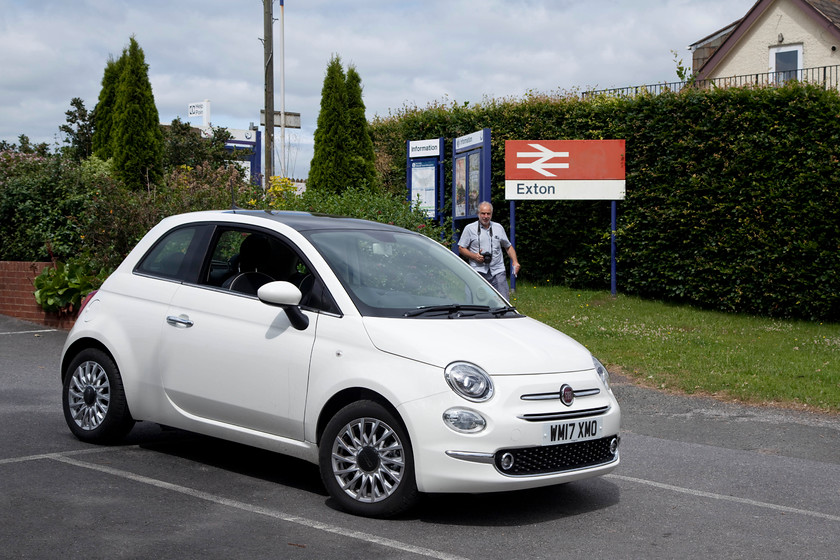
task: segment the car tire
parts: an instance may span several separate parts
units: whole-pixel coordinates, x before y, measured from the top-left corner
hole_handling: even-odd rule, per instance
[[[116,443],[125,437],[134,425],[127,402],[121,377],[117,366],[111,357],[99,349],[90,348],[82,351],[72,360],[64,375],[62,402],[65,420],[72,433],[80,440],[91,443],[104,444]]]
[[[392,517],[412,507],[418,499],[412,448],[407,433],[399,419],[381,405],[373,401],[365,400],[352,403],[339,411],[328,423],[322,436],[319,452],[320,469],[323,482],[331,497],[347,512],[362,516],[383,518]]]

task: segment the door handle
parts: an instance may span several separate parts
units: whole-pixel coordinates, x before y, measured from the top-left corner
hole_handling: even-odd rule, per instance
[[[171,316],[167,316],[166,320],[168,324],[178,327],[188,328],[193,326],[194,322],[185,317],[179,316]]]

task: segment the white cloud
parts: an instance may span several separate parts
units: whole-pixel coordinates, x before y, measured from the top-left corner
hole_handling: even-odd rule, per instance
[[[517,97],[529,92],[618,87],[677,80],[672,49],[688,64],[691,59],[684,47],[745,15],[754,0],[354,0],[285,0],[284,25],[286,111],[301,112],[303,129],[288,133],[296,138],[291,144],[294,176],[307,175],[326,64],[334,53],[361,74],[368,117],[387,115],[407,105],[423,107],[434,101],[478,103],[489,97]],[[211,99],[213,125],[241,129],[258,120],[263,101],[262,1],[212,2],[193,0],[79,0],[0,0],[0,85],[0,139],[15,143],[22,132],[36,142],[54,142],[73,97],[82,97],[88,110],[95,107],[107,59],[119,56],[133,34],[144,51],[161,120],[166,123],[178,116],[185,120],[187,103]],[[275,60],[275,107],[279,109],[280,65]],[[279,23],[274,29],[279,58]],[[275,18],[280,16],[279,5],[274,3]]]

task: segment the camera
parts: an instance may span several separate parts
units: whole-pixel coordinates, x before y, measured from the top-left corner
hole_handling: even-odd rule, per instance
[[[484,264],[490,264],[492,260],[492,253],[490,252],[483,252],[479,254],[481,254],[484,260]]]

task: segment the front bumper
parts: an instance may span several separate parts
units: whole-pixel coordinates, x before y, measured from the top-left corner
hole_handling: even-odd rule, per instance
[[[409,430],[413,445],[418,489],[425,492],[491,492],[532,488],[563,483],[609,473],[619,465],[620,409],[612,393],[602,386],[593,371],[568,374],[555,374],[528,376],[502,376],[495,378],[496,396],[488,403],[468,403],[454,394],[443,394],[405,404],[399,410]],[[559,415],[580,415],[585,420],[598,420],[599,428],[593,439],[556,444],[545,444],[545,426],[557,420],[535,420]],[[468,408],[481,414],[487,422],[486,429],[476,434],[463,434],[450,429],[443,421],[443,412],[452,407]],[[557,401],[528,401],[521,396],[553,390],[567,382],[576,389],[601,388],[598,393],[577,399],[571,408]]]
[[[606,465],[618,461],[618,448],[621,438],[616,435],[592,440],[551,445],[500,449],[494,453],[486,453],[447,451],[448,456],[461,460],[494,465],[499,472],[506,476],[528,476],[564,473]]]

